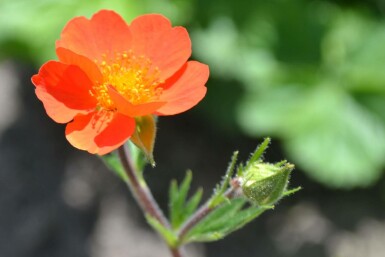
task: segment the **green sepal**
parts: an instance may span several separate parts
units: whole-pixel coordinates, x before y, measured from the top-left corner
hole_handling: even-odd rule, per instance
[[[134,133],[131,137],[131,141],[140,149],[142,150],[147,160],[154,168],[156,164],[154,160],[153,153],[154,145],[156,137],[156,118],[152,115],[146,115],[148,116],[143,116],[136,118],[136,128]]]
[[[266,150],[268,147],[271,141],[272,140],[268,137],[264,139],[264,140],[256,149],[252,154],[246,165],[245,169],[248,169],[250,166],[251,165],[256,162],[263,158],[263,155]]]
[[[284,198],[285,197],[289,196],[293,194],[294,194],[299,191],[302,190],[302,187],[300,186],[289,190],[287,190],[282,194]]]
[[[217,186],[213,195],[209,201],[209,207],[212,208],[220,204],[225,200],[227,199],[224,195],[229,186],[231,179],[233,176],[239,152],[235,151],[232,156],[231,160],[226,171],[226,173],[220,185],[217,185]]]
[[[192,172],[188,170],[184,179],[178,188],[177,182],[174,179],[171,183],[169,191],[169,213],[171,225],[174,229],[178,228],[196,209],[202,197],[203,191],[202,189],[198,189],[195,194],[191,196],[190,200],[186,201],[192,179]]]
[[[272,206],[257,206],[249,205],[245,199],[241,198],[237,198],[225,202],[214,210],[190,230],[184,239],[184,243],[195,242],[206,242],[219,240],[232,232],[241,228],[246,224],[253,220],[263,213],[264,211],[272,208]],[[248,205],[246,208],[245,205]]]

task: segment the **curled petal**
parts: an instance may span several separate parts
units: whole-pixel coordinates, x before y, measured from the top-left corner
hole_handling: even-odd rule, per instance
[[[107,10],[102,10],[95,14],[90,20],[84,17],[78,17],[71,20],[66,26],[62,32],[61,37],[56,43],[56,47],[58,48],[62,47],[70,50],[80,55],[86,56],[88,59],[103,61],[103,54],[107,58],[113,58],[116,52],[122,52],[128,50],[131,38],[130,32],[128,26],[122,18],[115,12]]]
[[[167,79],[182,67],[183,64],[187,61],[191,54],[191,41],[185,28],[181,27],[172,27],[170,21],[162,15],[154,14],[147,14],[139,17],[132,21],[130,28],[132,35],[131,48],[136,55],[143,55],[150,59],[154,67],[158,67],[160,71],[160,79],[165,80]]]
[[[134,105],[132,104],[121,95],[112,87],[111,86],[108,88],[108,92],[117,109],[118,112],[131,117],[135,117],[148,115],[153,113],[158,109],[166,103],[164,102],[151,102],[142,104]]]
[[[38,98],[43,104],[48,116],[54,120],[55,122],[62,123],[66,123],[70,121],[79,113],[81,113],[77,110],[74,110],[69,108],[62,103],[57,100],[51,95],[46,91],[45,87],[36,87],[35,92]],[[40,83],[38,82],[40,78],[36,75],[35,74],[32,78],[33,83]]]
[[[102,111],[96,112],[85,115],[77,115],[72,122],[67,125],[66,130],[66,139],[75,147],[82,150],[85,150],[93,154],[103,155],[116,149],[124,143],[135,131],[135,121],[134,119],[115,112]]]
[[[49,61],[41,67],[38,74],[32,77],[32,81],[36,88],[36,93],[38,97],[43,103],[48,114],[51,118],[60,123],[64,123],[70,121],[78,113],[84,113],[96,107],[96,99],[90,95],[90,91],[92,88],[92,83],[84,72],[79,67],[64,64],[54,61]]]
[[[54,61],[49,61],[41,67],[38,74],[41,84],[34,85],[38,87],[45,87],[47,92],[48,93],[68,107],[73,109],[82,110],[90,109],[96,107],[96,100],[90,93],[93,87],[93,84],[84,72],[78,66],[68,65]]]
[[[205,86],[209,76],[209,69],[207,65],[194,61],[190,61],[163,85],[164,90],[160,98],[160,101],[168,102],[157,110],[157,114],[162,115],[171,115],[183,112],[191,108],[201,101],[205,95],[207,90]]]

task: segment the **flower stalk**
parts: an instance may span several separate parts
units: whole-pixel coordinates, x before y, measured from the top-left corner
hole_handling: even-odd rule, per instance
[[[127,184],[137,202],[141,208],[144,213],[150,216],[155,219],[166,228],[170,228],[171,227],[169,222],[164,215],[150,191],[145,181],[137,170],[133,164],[132,160],[128,151],[124,146],[118,147],[118,154],[123,167],[126,174],[128,178]],[[184,257],[181,249],[168,245],[170,251],[173,257]]]

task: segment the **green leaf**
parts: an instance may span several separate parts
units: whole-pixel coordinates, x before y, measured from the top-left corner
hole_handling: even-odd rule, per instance
[[[220,185],[218,185],[214,193],[214,194],[210,200],[208,205],[212,208],[221,203],[223,203],[221,202],[227,198],[223,196],[225,192],[228,188],[230,183],[230,181],[233,175],[239,152],[235,151],[233,154],[230,162],[227,169],[226,174],[223,179],[223,180]]]
[[[118,156],[116,153],[117,152],[114,152],[106,155],[100,156],[101,158],[109,169],[115,173],[119,178],[126,182],[130,181],[129,180],[126,174]]]
[[[201,188],[199,188],[196,192],[190,199],[186,204],[184,210],[184,216],[187,217],[191,216],[197,208],[201,200],[203,193],[203,189]]]
[[[179,191],[179,200],[177,203],[179,208],[182,209],[184,203],[185,203],[192,179],[192,171],[190,170],[188,171],[187,171],[186,175],[180,186]]]
[[[305,91],[300,85],[282,85],[274,88],[270,88],[256,93],[251,93],[241,100],[238,110],[238,121],[244,131],[251,136],[271,135],[285,138],[289,137],[293,134],[302,129],[302,123],[298,124],[298,122],[304,119],[304,113],[308,110],[306,110],[303,102],[310,97],[308,92],[312,90]],[[306,116],[306,119],[311,117]]]
[[[230,202],[226,202],[221,206],[217,208],[213,211],[204,219],[197,224],[192,231],[205,231],[205,230],[210,228],[211,227],[215,227],[224,222],[227,218],[232,216],[242,208],[247,201],[246,200],[241,198],[237,198],[237,199],[230,200]]]
[[[183,221],[184,220],[183,213],[183,209],[187,195],[190,185],[192,178],[192,176],[191,171],[188,171],[180,187],[180,189],[178,189],[177,183],[176,181],[172,181],[172,183],[170,187],[170,218],[172,227],[175,228],[179,226]]]
[[[251,165],[256,162],[263,157],[264,152],[265,152],[269,145],[271,141],[272,140],[268,137],[266,138],[265,138],[263,142],[258,146],[251,156],[246,165],[245,169],[248,169],[250,166]]]
[[[201,221],[186,235],[185,242],[197,242],[214,241],[222,238],[232,232],[242,227],[257,217],[261,214],[266,210],[271,208],[271,206],[249,206],[245,208],[244,207],[247,202],[245,199],[238,198],[230,201],[230,203],[225,203],[221,206],[216,209],[205,218]]]
[[[146,219],[153,229],[157,231],[167,243],[169,246],[174,247],[177,245],[178,239],[177,235],[171,230],[162,225],[158,220],[154,218],[149,215],[146,215]]]
[[[201,199],[202,195],[202,189],[197,190],[197,192],[191,197],[189,201],[186,202],[187,197],[192,179],[192,171],[187,171],[186,175],[179,188],[176,181],[172,181],[169,191],[169,199],[170,203],[169,205],[170,221],[173,228],[178,228],[196,209]]]
[[[271,133],[281,137],[285,148],[291,159],[310,176],[316,180],[330,187],[350,188],[361,186],[367,186],[375,182],[380,176],[385,164],[383,156],[385,149],[385,124],[379,116],[371,112],[339,87],[339,84],[329,84],[325,82],[316,87],[302,91],[297,87],[290,87],[267,91],[247,100],[242,107],[241,120],[244,130],[253,135]]]

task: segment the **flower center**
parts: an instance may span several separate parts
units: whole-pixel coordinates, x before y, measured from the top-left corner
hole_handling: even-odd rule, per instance
[[[153,67],[151,61],[147,58],[143,56],[136,57],[131,51],[121,53],[117,53],[112,60],[95,61],[99,67],[103,76],[104,81],[93,88],[95,97],[96,97],[101,108],[109,110],[114,110],[115,106],[108,93],[108,87],[111,86],[122,96],[131,103],[135,105],[157,100],[162,92],[162,88],[158,87],[162,82],[159,78],[160,71],[157,67]],[[104,59],[107,59],[104,54]]]

